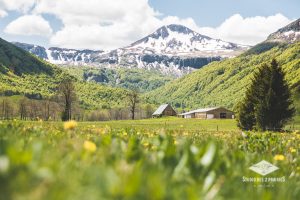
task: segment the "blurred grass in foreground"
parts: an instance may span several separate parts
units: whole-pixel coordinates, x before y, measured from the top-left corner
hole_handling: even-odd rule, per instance
[[[79,123],[73,122],[69,124],[44,122],[1,122],[0,127],[0,199],[68,199],[72,200],[83,199],[232,199],[298,199],[300,195],[300,164],[299,157],[300,135],[296,133],[262,133],[246,132],[246,138],[241,136],[241,132],[237,129],[233,120],[186,120],[171,118],[150,120],[91,123]],[[285,182],[263,185],[243,182],[243,177],[262,177],[248,169],[261,160],[265,160],[276,165],[280,169],[265,177],[285,177]]]

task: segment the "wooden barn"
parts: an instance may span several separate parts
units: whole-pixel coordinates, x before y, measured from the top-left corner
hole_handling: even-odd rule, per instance
[[[168,104],[163,104],[165,105],[161,105],[152,115],[152,117],[156,117],[169,116],[175,116],[177,115],[176,111],[172,108],[172,106]]]
[[[183,118],[188,118],[207,119],[233,119],[234,117],[234,112],[222,107],[215,107],[213,108],[203,108],[191,111],[184,113],[178,115],[182,117]]]

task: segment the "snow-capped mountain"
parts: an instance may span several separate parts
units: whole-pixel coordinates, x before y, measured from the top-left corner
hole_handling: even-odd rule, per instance
[[[282,42],[293,43],[299,41],[300,41],[300,19],[297,20],[282,28],[277,31],[269,36],[267,40],[267,41],[278,42]]]
[[[239,50],[243,50],[248,47],[246,46],[223,41],[218,39],[213,39],[207,36],[199,34],[184,26],[180,25],[172,24],[173,25],[164,26],[160,28],[156,31],[148,36],[132,44],[124,49],[137,51],[144,53],[148,51],[152,53],[160,54],[183,55],[194,53],[202,54],[208,56],[223,56],[227,57],[231,54],[228,52],[233,52]]]
[[[49,62],[55,64],[62,64],[79,65],[91,63],[94,63],[94,59],[95,59],[104,51],[83,50],[79,50],[62,48],[52,47],[48,49],[44,48],[45,47],[35,45],[16,42],[13,43],[13,44]]]
[[[179,76],[188,73],[205,65],[213,61],[217,61],[229,57],[233,57],[243,52],[249,48],[249,46],[235,44],[217,39],[213,39],[193,31],[185,26],[172,24],[173,25],[164,26],[160,28],[153,33],[142,39],[126,47],[120,48],[109,52],[86,50],[81,50],[53,48],[46,49],[42,47],[33,45],[28,45],[20,43],[13,43],[16,45],[54,64],[81,65],[91,65],[112,68],[118,67],[153,69],[168,74],[173,74]]]

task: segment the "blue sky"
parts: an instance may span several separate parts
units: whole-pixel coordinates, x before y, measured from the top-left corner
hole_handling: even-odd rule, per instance
[[[163,25],[174,23],[185,25],[198,32],[212,37],[236,43],[253,45],[262,41],[271,33],[300,17],[300,0],[254,0],[250,1],[242,0],[211,0],[207,1],[199,0],[116,0],[58,0],[0,0],[0,37],[10,41],[16,41],[41,45],[48,47],[55,46],[70,48],[87,49],[112,49],[125,46],[156,30],[158,28]]]
[[[221,24],[224,20],[235,14],[240,14],[244,17],[263,16],[268,16],[280,13],[291,19],[295,19],[300,17],[300,0],[149,0],[150,5],[159,10],[159,12],[163,13],[166,15],[173,15],[177,16],[181,18],[191,17],[195,20],[198,25],[203,26],[217,26]]]

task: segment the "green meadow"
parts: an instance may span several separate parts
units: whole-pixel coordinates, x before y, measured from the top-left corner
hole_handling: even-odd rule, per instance
[[[189,119],[185,119],[174,117],[165,117],[163,118],[151,119],[139,120],[131,121],[133,120],[112,121],[92,123],[93,122],[85,122],[79,123],[79,126],[95,125],[101,127],[105,126],[109,126],[113,127],[117,129],[124,128],[132,128],[142,130],[156,130],[161,129],[177,131],[179,130],[192,131],[216,131],[220,130],[225,131],[237,131],[238,129],[236,125],[236,120],[209,120]]]
[[[263,133],[251,132],[245,132],[243,137],[234,120],[188,120],[176,118],[162,118],[156,119],[129,121],[87,122],[22,122],[17,120],[0,122],[0,199],[68,199],[72,200],[81,199],[177,199],[240,199],[298,199],[300,195],[300,163],[299,156],[300,136],[299,131],[276,133],[267,132]],[[262,176],[250,170],[249,167],[261,161],[265,160],[280,168],[269,175]],[[269,178],[267,182],[249,182],[250,178],[262,178]]]

